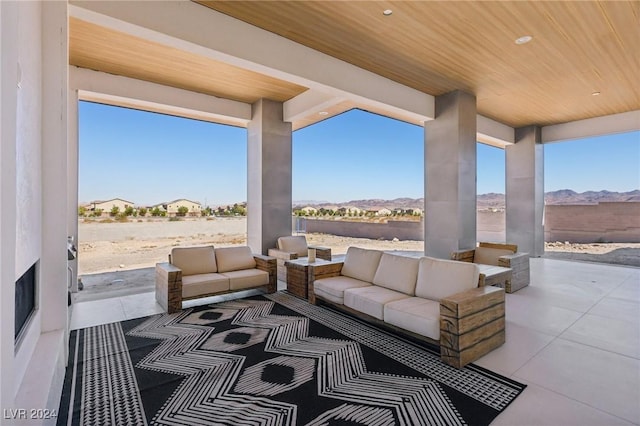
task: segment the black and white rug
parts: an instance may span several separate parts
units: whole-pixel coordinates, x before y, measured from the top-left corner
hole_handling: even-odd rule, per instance
[[[70,357],[57,424],[90,425],[429,425],[487,425],[523,391],[524,385],[473,365],[458,370],[441,362],[438,353],[432,349],[401,338],[331,309],[315,306],[288,294],[281,292],[166,314],[72,331],[70,342]]]

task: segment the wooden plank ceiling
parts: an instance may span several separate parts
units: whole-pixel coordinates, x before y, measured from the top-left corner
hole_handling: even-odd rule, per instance
[[[252,103],[261,98],[285,101],[307,90],[307,88],[177,49],[139,38],[74,18],[70,18],[69,28],[69,63],[76,66],[152,82],[178,88],[243,102]]]
[[[514,127],[555,124],[640,109],[640,1],[545,2],[541,1],[518,2],[378,1],[199,1],[201,4],[429,94],[438,95],[458,89],[476,94],[479,113]],[[531,34],[533,41],[517,46],[515,39]],[[385,8],[394,11],[389,17],[382,14]]]

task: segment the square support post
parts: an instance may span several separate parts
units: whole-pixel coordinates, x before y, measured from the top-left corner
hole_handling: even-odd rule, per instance
[[[248,127],[248,167],[247,232],[248,244],[255,253],[267,254],[269,248],[275,247],[277,238],[284,235],[291,235],[292,227],[291,211],[292,205],[292,124],[283,121],[283,103],[262,99],[252,105],[252,119]]]
[[[453,251],[474,248],[476,243],[476,117],[477,113],[475,96],[461,91],[456,91],[436,97],[436,119],[425,124],[425,254],[432,257],[448,259]]]

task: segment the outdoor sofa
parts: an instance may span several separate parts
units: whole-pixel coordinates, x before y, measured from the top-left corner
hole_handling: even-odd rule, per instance
[[[253,288],[264,288],[267,293],[272,293],[276,291],[276,259],[271,257],[252,253],[248,246],[217,248],[210,246],[201,246],[197,247],[174,247],[169,256],[169,262],[156,263],[156,300],[169,314],[182,310],[182,301],[232,292]]]
[[[378,325],[439,346],[442,360],[448,364],[460,368],[503,344],[505,340],[505,290],[497,287],[478,287],[479,270],[476,264],[427,257],[415,258],[387,253],[376,250],[349,247],[344,261],[309,266],[309,299],[312,304],[325,303]]]

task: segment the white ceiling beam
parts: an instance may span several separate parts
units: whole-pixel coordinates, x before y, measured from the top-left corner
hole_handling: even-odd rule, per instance
[[[500,148],[504,148],[509,145],[515,143],[515,132],[513,128],[501,123],[481,115],[477,115],[477,140],[482,143]]]
[[[284,121],[289,122],[296,122],[297,120],[304,119],[312,115],[328,109],[333,106],[345,100],[345,99],[323,93],[310,89],[295,97],[285,102],[284,101],[283,110]]]
[[[634,131],[640,131],[640,110],[637,110],[628,112],[599,117],[542,127],[541,132],[541,138],[543,143],[550,143],[583,138],[600,136],[617,133],[624,133]]]
[[[84,100],[156,112],[201,120],[246,127],[251,119],[251,105],[246,103],[221,98],[126,77],[70,66],[69,71],[69,87],[79,91],[79,100]]]
[[[135,36],[287,81],[337,97],[342,97],[372,107],[406,113],[425,121],[433,119],[435,112],[434,97],[297,43],[275,34],[189,1],[72,1],[68,9],[71,16]]]

